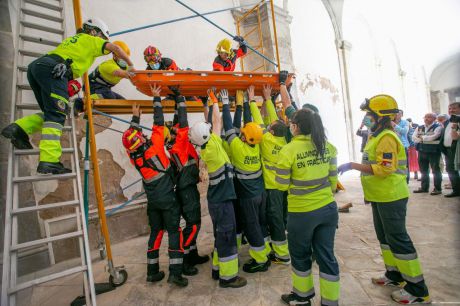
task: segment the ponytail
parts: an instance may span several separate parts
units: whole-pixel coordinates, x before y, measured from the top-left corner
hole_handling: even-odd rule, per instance
[[[292,122],[298,125],[301,135],[310,135],[317,152],[317,155],[324,156],[327,139],[321,117],[320,117],[318,113],[313,111],[309,109],[301,109],[295,113],[292,119]]]

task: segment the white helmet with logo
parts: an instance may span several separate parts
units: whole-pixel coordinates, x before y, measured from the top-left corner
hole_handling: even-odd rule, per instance
[[[105,22],[104,23],[101,19],[94,17],[92,17],[85,21],[83,24],[84,28],[86,26],[91,28],[95,28],[100,31],[107,40],[108,40],[110,35],[109,33],[109,29]]]
[[[211,136],[211,126],[209,123],[203,122],[197,122],[189,129],[189,133],[188,134],[190,142],[195,145],[200,146],[201,146],[208,142]]]

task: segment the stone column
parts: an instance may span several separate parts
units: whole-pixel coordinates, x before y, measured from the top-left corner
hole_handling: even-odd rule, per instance
[[[338,54],[339,64],[341,79],[342,94],[344,106],[344,114],[347,131],[347,138],[349,157],[350,160],[357,160],[357,154],[355,144],[355,136],[353,122],[352,111],[353,111],[350,99],[350,89],[348,67],[351,49],[352,46],[350,42],[343,40],[336,40],[336,46]]]

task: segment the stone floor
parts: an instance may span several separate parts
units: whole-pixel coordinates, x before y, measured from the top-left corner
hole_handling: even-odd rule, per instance
[[[98,305],[281,305],[280,294],[289,292],[291,287],[290,267],[273,265],[266,273],[248,274],[241,271],[241,275],[248,279],[248,286],[238,289],[222,289],[211,278],[210,263],[199,267],[200,272],[197,276],[189,277],[189,287],[182,289],[170,285],[164,280],[158,284],[145,283],[146,263],[145,252],[147,237],[140,237],[113,246],[114,261],[115,265],[124,265],[129,274],[127,283],[113,291],[97,297]],[[460,198],[448,199],[441,196],[431,196],[427,194],[413,194],[410,199],[407,222],[408,230],[414,242],[423,266],[425,276],[435,305],[460,305]],[[364,205],[359,180],[356,176],[345,176],[341,180],[347,190],[336,195],[340,205],[351,201],[353,205],[349,214],[340,214],[340,222],[336,240],[336,254],[341,270],[341,305],[394,305],[389,296],[393,289],[376,287],[370,283],[370,277],[380,275],[383,270],[383,263],[379,253],[379,246],[374,233],[370,206]],[[67,305],[82,292],[81,275],[48,283],[22,292],[17,302],[21,305]],[[213,242],[211,222],[206,210],[203,210],[203,224],[198,243],[201,254],[210,254]],[[99,255],[95,253],[93,266],[96,282],[107,282],[108,274],[105,270],[105,262],[97,259]],[[161,256],[161,265],[163,270],[167,271],[166,239],[164,239]],[[248,259],[247,246],[240,251],[240,260],[244,261]],[[315,283],[319,295],[318,270],[315,264]],[[419,182],[411,181],[410,186],[412,190],[419,186]],[[319,305],[318,299],[314,302]]]

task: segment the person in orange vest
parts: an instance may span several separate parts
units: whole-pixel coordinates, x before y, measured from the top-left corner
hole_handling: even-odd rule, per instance
[[[142,176],[144,189],[147,196],[147,213],[151,231],[148,243],[147,260],[147,282],[160,282],[166,274],[159,270],[159,250],[165,229],[168,233],[169,273],[168,282],[183,287],[188,286],[188,280],[182,276],[183,258],[184,251],[182,244],[183,239],[181,229],[179,225],[180,219],[180,209],[174,190],[174,173],[164,147],[164,117],[160,97],[161,87],[156,85],[151,89],[153,94],[154,122],[152,135],[150,140],[143,134],[140,125],[141,110],[139,105],[133,105],[133,115],[130,127],[123,133],[122,142],[127,151],[131,162]]]
[[[196,240],[201,227],[201,218],[200,195],[197,186],[199,182],[199,157],[194,147],[189,141],[189,128],[185,101],[185,97],[181,95],[178,88],[171,88],[175,95],[176,108],[170,140],[167,145],[175,170],[176,176],[176,195],[181,208],[181,214],[186,222],[186,226],[183,232],[184,238],[184,270],[197,275],[198,271],[194,266],[198,264],[203,264],[209,260],[209,256],[200,256],[197,249]]]
[[[239,49],[231,49],[231,41],[228,39],[224,39],[219,42],[216,48],[216,51],[218,54],[214,60],[213,65],[213,71],[235,71],[235,64],[237,59],[247,54],[247,47],[242,36],[235,36],[233,39],[239,43]]]

